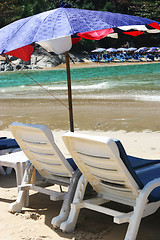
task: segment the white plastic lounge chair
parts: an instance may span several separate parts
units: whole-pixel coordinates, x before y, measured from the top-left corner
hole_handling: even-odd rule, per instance
[[[0,137],[0,156],[2,155],[9,154],[13,152],[21,151],[21,148],[20,150],[19,146],[15,140],[15,139],[4,137]],[[4,175],[9,174],[11,173],[12,169],[12,167],[8,167],[9,166],[9,162],[10,162],[9,158],[7,156],[7,160],[8,161],[4,160],[6,164],[4,165],[5,167],[7,163],[7,167],[6,171],[4,169],[2,165],[1,164],[0,166],[0,174]],[[17,171],[17,165],[16,163],[15,168],[14,166],[16,173]],[[13,165],[13,160],[11,160],[11,164]],[[19,181],[18,179],[17,179],[19,183],[20,179],[19,177]],[[16,175],[18,178],[18,176],[20,174]],[[6,157],[2,158],[5,159],[5,158]],[[0,165],[1,163],[1,162],[0,160]],[[19,173],[19,171],[17,172]]]
[[[91,209],[114,217],[114,222],[120,224],[120,223],[129,222],[129,226],[124,240],[135,240],[137,235],[141,218],[154,213],[160,207],[160,165],[159,161],[153,161],[153,164],[144,162],[143,166],[136,167],[135,171],[127,157],[123,159],[115,140],[105,137],[91,136],[72,133],[67,133],[62,137],[76,164],[83,174],[80,179],[76,190],[68,220],[60,225],[60,227],[63,231],[70,232],[74,231],[80,209],[85,208]],[[109,201],[112,201],[128,205],[133,207],[133,211],[128,213],[120,212],[103,206],[99,206]],[[97,197],[85,200],[83,198],[87,182],[87,180],[98,194]]]
[[[1,164],[0,172],[4,175],[7,173],[7,174],[9,174],[9,171],[8,173],[7,172],[7,170],[11,171],[13,167],[15,169],[16,177],[17,186],[21,184],[26,167],[29,162],[26,156],[22,151],[17,151],[19,152],[14,152],[9,154],[1,155],[0,156],[0,166]],[[4,170],[2,167],[2,166],[6,166],[7,168],[7,169],[6,172]]]
[[[25,154],[30,161],[31,162],[26,169],[22,183],[19,187],[20,191],[18,197],[16,201],[10,205],[10,211],[16,212],[20,212],[23,206],[28,206],[29,195],[28,190],[31,189],[45,194],[50,195],[50,199],[54,201],[59,200],[64,200],[61,210],[60,215],[52,221],[53,225],[58,227],[60,225],[61,221],[65,221],[67,219],[70,209],[70,204],[73,199],[74,193],[78,179],[80,176],[80,171],[77,169],[75,172],[76,166],[72,159],[66,159],[54,141],[53,135],[51,131],[48,127],[43,125],[27,124],[19,123],[15,122],[10,125],[10,129],[14,137]],[[55,191],[50,190],[36,185],[35,177],[34,172],[34,168],[39,172],[41,176],[47,180],[47,182],[54,184],[58,184],[61,190],[61,186],[69,186],[67,193]]]
[[[9,153],[13,152],[19,148],[19,146],[15,140],[15,139],[4,137],[0,137],[0,155],[4,155],[5,153]]]

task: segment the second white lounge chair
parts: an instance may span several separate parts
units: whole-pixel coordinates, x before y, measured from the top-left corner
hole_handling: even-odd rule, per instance
[[[91,136],[67,132],[63,137],[63,139],[76,164],[83,174],[80,179],[77,187],[69,216],[67,221],[62,223],[60,227],[63,231],[70,232],[74,230],[81,207],[82,208],[86,208],[94,210],[114,217],[114,222],[120,224],[120,223],[129,222],[129,226],[124,240],[135,240],[137,235],[141,218],[149,215],[155,212],[160,206],[160,165],[159,161],[152,161],[144,160],[141,165],[140,158],[134,167],[124,153],[123,150],[115,140],[105,137]],[[109,201],[112,201],[124,204],[133,207],[133,211],[126,213],[114,210],[103,206],[99,206]],[[85,200],[83,199],[87,183],[88,181],[98,194],[97,197]],[[137,160],[133,158],[132,160]]]
[[[56,144],[54,140],[53,135],[51,131],[48,127],[44,125],[26,124],[14,122],[10,125],[10,129],[14,137],[24,153],[30,161],[28,166],[25,171],[22,183],[19,187],[19,192],[18,197],[16,201],[10,205],[10,211],[16,212],[20,212],[23,206],[28,206],[29,202],[29,191],[30,189],[49,195],[51,200],[64,200],[63,205],[61,209],[60,215],[52,220],[52,224],[57,228],[61,223],[67,219],[70,209],[70,204],[73,198],[75,189],[76,189],[77,182],[81,174],[80,173],[72,159],[66,159]],[[35,168],[44,179],[52,185],[57,184],[61,187],[62,186],[69,186],[68,192],[64,193],[64,192],[50,190],[40,186],[36,184],[35,171]]]

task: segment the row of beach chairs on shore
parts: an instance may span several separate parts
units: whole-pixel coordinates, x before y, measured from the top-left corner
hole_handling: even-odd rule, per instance
[[[97,55],[95,54],[89,55],[89,59],[93,62],[132,62],[140,62],[146,61],[150,62],[155,61],[160,61],[160,54],[156,53],[158,54],[147,53],[149,54],[144,55],[140,53],[128,54],[130,53],[115,53],[111,54],[107,54]]]
[[[68,132],[63,135],[63,140],[72,158],[66,159],[61,151],[55,142],[52,132],[46,125],[26,124],[14,122],[10,125],[10,129],[18,145],[21,149],[20,151],[8,154],[8,161],[12,162],[12,156],[14,155],[14,161],[19,163],[19,159],[23,159],[25,163],[25,170],[22,178],[21,183],[17,182],[18,188],[18,196],[16,202],[11,203],[9,208],[11,212],[20,212],[23,207],[29,206],[29,190],[33,190],[50,196],[52,201],[63,200],[63,203],[59,215],[53,218],[51,223],[54,227],[58,227],[65,232],[70,232],[74,231],[77,222],[80,209],[86,208],[112,216],[115,223],[119,224],[128,222],[129,224],[124,240],[132,240],[136,239],[141,219],[146,216],[153,214],[160,207],[160,160],[154,160],[142,159],[127,155],[120,141],[118,140],[105,137],[81,134],[72,132]],[[109,208],[106,204],[111,201],[124,205],[130,206],[131,212],[124,212]],[[45,186],[57,184],[60,186],[60,191],[53,191]],[[43,177],[41,182],[37,182],[36,175],[36,171]],[[7,154],[3,154],[0,158],[0,163],[3,167],[3,159]],[[62,191],[63,186],[68,186],[68,192]],[[93,191],[98,194],[93,196]],[[86,192],[88,188],[88,193],[86,199]]]

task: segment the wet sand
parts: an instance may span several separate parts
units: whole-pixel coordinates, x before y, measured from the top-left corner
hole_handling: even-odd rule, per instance
[[[73,99],[73,106],[74,122],[75,130],[91,130],[112,131],[123,130],[128,132],[133,131],[139,132],[144,131],[160,131],[159,125],[160,119],[160,102],[149,102],[126,100],[83,100]],[[8,127],[13,121],[17,121],[27,123],[31,123],[44,124],[48,126],[53,130],[69,130],[69,116],[68,109],[55,100],[43,99],[0,99],[0,130],[7,129]],[[67,100],[63,102],[67,105]]]

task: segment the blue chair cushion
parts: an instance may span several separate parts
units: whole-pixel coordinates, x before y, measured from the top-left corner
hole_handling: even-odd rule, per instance
[[[160,163],[160,160],[154,160],[139,158],[127,155],[129,160],[131,164],[135,170],[141,168],[149,166],[155,164]]]
[[[115,140],[116,143],[120,153],[120,156],[127,168],[140,188],[141,189],[148,183],[156,178],[159,178],[160,176],[160,160],[151,160],[133,157],[131,156],[127,156],[127,155],[120,141],[119,140]],[[156,187],[151,193],[148,198],[150,202],[155,202],[160,200],[160,187]]]
[[[158,164],[152,167],[149,167],[145,170],[147,171],[141,171],[137,172],[137,174],[139,178],[143,184],[144,186],[151,181],[157,178],[160,178],[160,164]],[[160,200],[160,187],[158,187],[154,189],[150,194],[148,198],[150,202],[155,202]]]
[[[155,164],[160,163],[160,160],[153,160],[140,158],[127,155],[124,148],[122,144],[119,140],[115,140],[116,143],[118,147],[120,154],[120,156],[123,161],[128,161],[128,159],[131,165],[135,170],[140,168]]]
[[[143,184],[138,177],[134,170],[134,168],[131,164],[125,151],[120,141],[118,140],[114,140],[119,150],[120,156],[120,157],[130,173],[138,185],[141,190],[144,186]]]
[[[8,149],[13,148],[19,148],[19,146],[15,139],[7,138],[1,138],[0,141],[0,150]]]

